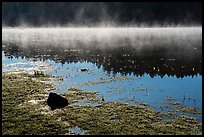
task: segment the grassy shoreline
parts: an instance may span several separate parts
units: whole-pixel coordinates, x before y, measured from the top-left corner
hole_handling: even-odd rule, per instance
[[[100,134],[109,135],[113,134],[148,135],[146,134],[153,135],[193,135],[202,134],[202,123],[198,123],[195,118],[184,116],[174,116],[172,120],[162,120],[167,114],[160,113],[146,106],[138,106],[125,104],[117,102],[103,102],[98,96],[96,92],[89,92],[76,89],[69,89],[70,91],[61,95],[67,98],[70,104],[64,108],[53,110],[55,111],[50,110],[46,103],[47,96],[53,87],[51,84],[42,83],[41,81],[53,77],[50,75],[37,75],[25,73],[12,74],[2,73],[2,131],[3,135],[14,135],[12,134],[26,135],[30,134],[35,135],[54,135],[87,134],[95,135]],[[90,105],[83,106],[74,104],[82,100]],[[82,130],[80,133],[73,133],[71,129],[76,127]],[[95,102],[99,104],[96,106],[91,106]]]

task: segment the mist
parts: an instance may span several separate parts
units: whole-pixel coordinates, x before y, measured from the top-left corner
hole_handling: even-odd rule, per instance
[[[150,48],[148,49],[159,47],[163,47],[167,48],[172,46],[177,47],[189,48],[190,47],[198,47],[202,46],[202,27],[170,27],[162,28],[158,27],[150,28],[140,28],[130,27],[126,28],[126,27],[120,28],[108,27],[102,27],[98,28],[23,28],[25,29],[19,28],[2,28],[2,39],[3,43],[11,41],[15,42],[24,47],[34,44],[37,45],[43,45],[47,44],[48,45],[64,47],[69,48],[73,48],[78,46],[87,47],[92,47],[94,46],[100,48],[107,48],[122,47],[128,45],[135,49],[139,50],[143,48]]]
[[[40,54],[52,56],[51,59],[55,60],[57,56],[61,56],[62,65],[66,60],[69,62],[74,61],[87,60],[96,63],[100,66],[102,64],[108,71],[112,69],[103,62],[111,61],[116,62],[118,66],[129,65],[129,60],[133,60],[135,66],[135,60],[140,60],[142,69],[144,59],[151,67],[153,62],[159,62],[155,65],[164,64],[161,60],[173,60],[171,65],[175,66],[174,61],[183,66],[186,62],[189,69],[197,68],[201,74],[200,66],[202,53],[202,4],[198,2],[173,3],[153,2],[144,2],[128,3],[116,2],[112,3],[100,2],[77,3],[73,2],[64,3],[62,2],[56,3],[48,2],[50,3],[42,2],[38,3],[28,2],[24,3],[17,2],[11,3],[3,2],[2,24],[2,46],[9,56],[13,54],[17,56],[20,54],[23,56],[34,57]],[[196,63],[198,67],[190,65]],[[115,65],[112,67],[119,71]],[[99,56],[105,56],[101,59]],[[74,57],[70,57],[73,53]],[[130,66],[130,70],[134,71]],[[103,60],[100,62],[97,60]]]
[[[52,2],[2,2],[2,25],[5,26],[15,27],[17,26],[40,27],[60,26],[63,27],[79,27],[84,26],[88,27],[113,26],[121,26],[119,27],[136,25],[139,26],[153,26],[157,25],[162,26],[168,26],[166,25],[175,26],[180,24],[187,26],[202,26],[202,2],[56,2],[58,3]]]
[[[52,45],[64,47],[74,47],[79,46],[90,47],[97,46],[101,48],[109,48],[120,47],[126,45],[128,45],[138,50],[145,48],[165,47],[166,48],[174,46],[183,46],[186,48],[193,46],[198,46],[202,45],[202,3],[198,2],[120,2],[56,2],[58,3],[50,2],[3,2],[2,9],[2,40],[7,41],[11,39],[25,47],[33,44],[46,45]]]

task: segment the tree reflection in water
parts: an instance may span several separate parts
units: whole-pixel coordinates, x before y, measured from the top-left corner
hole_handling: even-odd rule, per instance
[[[66,48],[60,45],[44,44],[45,45],[32,44],[25,47],[20,45],[16,42],[2,42],[2,49],[7,57],[26,58],[35,60],[39,59],[45,61],[49,59],[62,64],[66,63],[81,62],[85,61],[90,62],[96,64],[98,68],[103,67],[103,69],[109,73],[114,73],[112,74],[120,73],[123,75],[133,74],[137,76],[143,76],[145,73],[150,75],[152,78],[157,75],[163,78],[165,75],[170,76],[175,76],[178,78],[182,78],[186,76],[191,76],[202,75],[202,46],[184,48],[177,46],[172,45],[167,48],[160,46],[155,46],[158,48],[150,48],[152,49],[144,48],[139,50],[135,49],[128,45],[124,46],[101,48],[93,46],[87,47],[80,46],[73,48]]]

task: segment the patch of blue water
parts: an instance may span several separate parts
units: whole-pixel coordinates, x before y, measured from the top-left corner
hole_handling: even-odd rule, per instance
[[[30,59],[20,58],[22,57],[16,58],[12,57],[12,56],[9,58],[5,56],[4,52],[2,52],[2,71],[8,71],[12,70],[16,68],[22,68],[26,70],[24,71],[31,72],[35,69],[40,65],[44,65],[47,63],[40,61],[33,61]]]
[[[137,77],[133,75],[123,76],[128,79],[121,79],[110,82],[109,80],[122,76],[120,74],[110,75],[104,72],[102,68],[98,69],[97,66],[91,63],[84,62],[80,62],[68,64],[63,65],[55,63],[51,61],[49,63],[56,68],[60,68],[55,71],[48,72],[56,76],[60,75],[63,76],[63,83],[55,87],[57,88],[56,92],[61,93],[67,92],[69,87],[75,87],[83,90],[97,92],[104,97],[105,101],[117,101],[130,104],[145,103],[154,108],[158,111],[166,112],[171,110],[160,109],[160,106],[170,105],[166,103],[166,98],[174,98],[176,102],[183,103],[181,104],[190,107],[194,107],[202,112],[202,76],[178,78],[174,77],[168,77],[166,74],[163,78],[156,76],[153,78],[146,74],[141,77]],[[85,83],[100,82],[100,78],[107,79],[107,82],[99,84],[82,85]],[[190,114],[186,114],[190,116],[197,117],[202,122],[202,115]],[[80,72],[81,68],[88,68],[91,72]],[[184,113],[180,113],[181,116]],[[196,100],[193,99],[196,97]]]
[[[160,106],[168,105],[165,100],[170,97],[175,99],[175,101],[181,103],[186,106],[190,107],[194,107],[202,111],[202,76],[199,75],[195,77],[183,77],[185,78],[168,77],[166,74],[163,78],[156,76],[153,78],[146,74],[140,77],[137,77],[133,75],[122,76],[118,73],[114,75],[104,72],[103,68],[99,68],[94,64],[86,62],[68,63],[63,64],[59,63],[55,63],[54,61],[49,60],[40,63],[43,63],[50,66],[45,73],[51,74],[55,76],[62,76],[61,84],[56,85],[57,90],[54,91],[60,94],[67,92],[69,87],[75,87],[83,90],[97,92],[104,97],[105,101],[117,101],[130,104],[145,103],[154,108],[158,111],[165,112],[169,110],[164,109],[160,109]],[[2,60],[3,64],[12,64],[19,63],[14,67],[28,67],[33,67],[37,65],[30,60],[19,58],[8,59],[3,53],[2,56]],[[106,79],[105,83],[86,85],[83,83],[100,82],[102,79]],[[201,122],[202,120],[202,115],[190,114],[185,114],[197,118]],[[87,72],[81,72],[81,68],[86,68],[90,70]],[[116,81],[110,81],[110,79],[116,79]],[[117,79],[119,76],[121,79]],[[5,69],[5,67],[2,68]]]
[[[151,99],[157,100],[158,101],[152,104],[160,104],[159,102],[166,100],[166,98],[171,97],[180,102],[182,102],[184,97],[186,98],[184,102],[187,105],[192,107],[195,105],[200,108],[202,108],[202,80],[202,76],[198,76],[193,78],[189,77],[180,78],[164,76],[163,78],[156,76],[153,78],[149,77],[146,73],[144,76],[138,78],[133,75],[125,76],[130,79],[116,80],[112,82],[109,82],[109,79],[113,78],[114,80],[114,75],[109,75],[101,69],[98,69],[94,64],[85,62],[81,63],[64,64],[63,66],[60,64],[56,64],[51,61],[49,63],[60,69],[56,69],[58,70],[49,72],[54,75],[60,75],[64,77],[63,82],[65,83],[57,86],[63,92],[67,92],[68,87],[77,87],[83,90],[93,91],[97,91],[104,95],[104,96],[108,102],[114,99],[119,98],[122,96],[138,98],[138,100],[143,100],[147,101],[152,105]],[[106,78],[108,83],[97,84],[83,85],[83,83],[96,82],[100,82],[100,78]],[[91,72],[80,72],[81,68],[87,68],[91,70]],[[120,74],[116,74],[115,77],[120,77]],[[194,104],[194,97],[196,97],[196,103]],[[187,100],[188,97],[191,100]],[[114,94],[111,96],[109,95]]]
[[[71,135],[85,135],[85,131],[77,126],[75,127],[69,128],[70,132],[71,130]]]

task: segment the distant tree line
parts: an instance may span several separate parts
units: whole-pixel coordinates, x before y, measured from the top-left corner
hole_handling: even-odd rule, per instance
[[[174,2],[112,2],[107,3],[105,2],[56,2],[58,3],[52,2],[2,2],[2,24],[9,26],[16,26],[20,25],[25,24],[33,26],[54,25],[58,25],[65,26],[68,24],[83,25],[90,25],[99,24],[102,22],[113,22],[117,24],[117,25],[136,24],[144,23],[148,25],[161,24],[159,25],[168,24],[185,24],[202,25],[202,3],[196,2],[180,2],[182,3]]]

